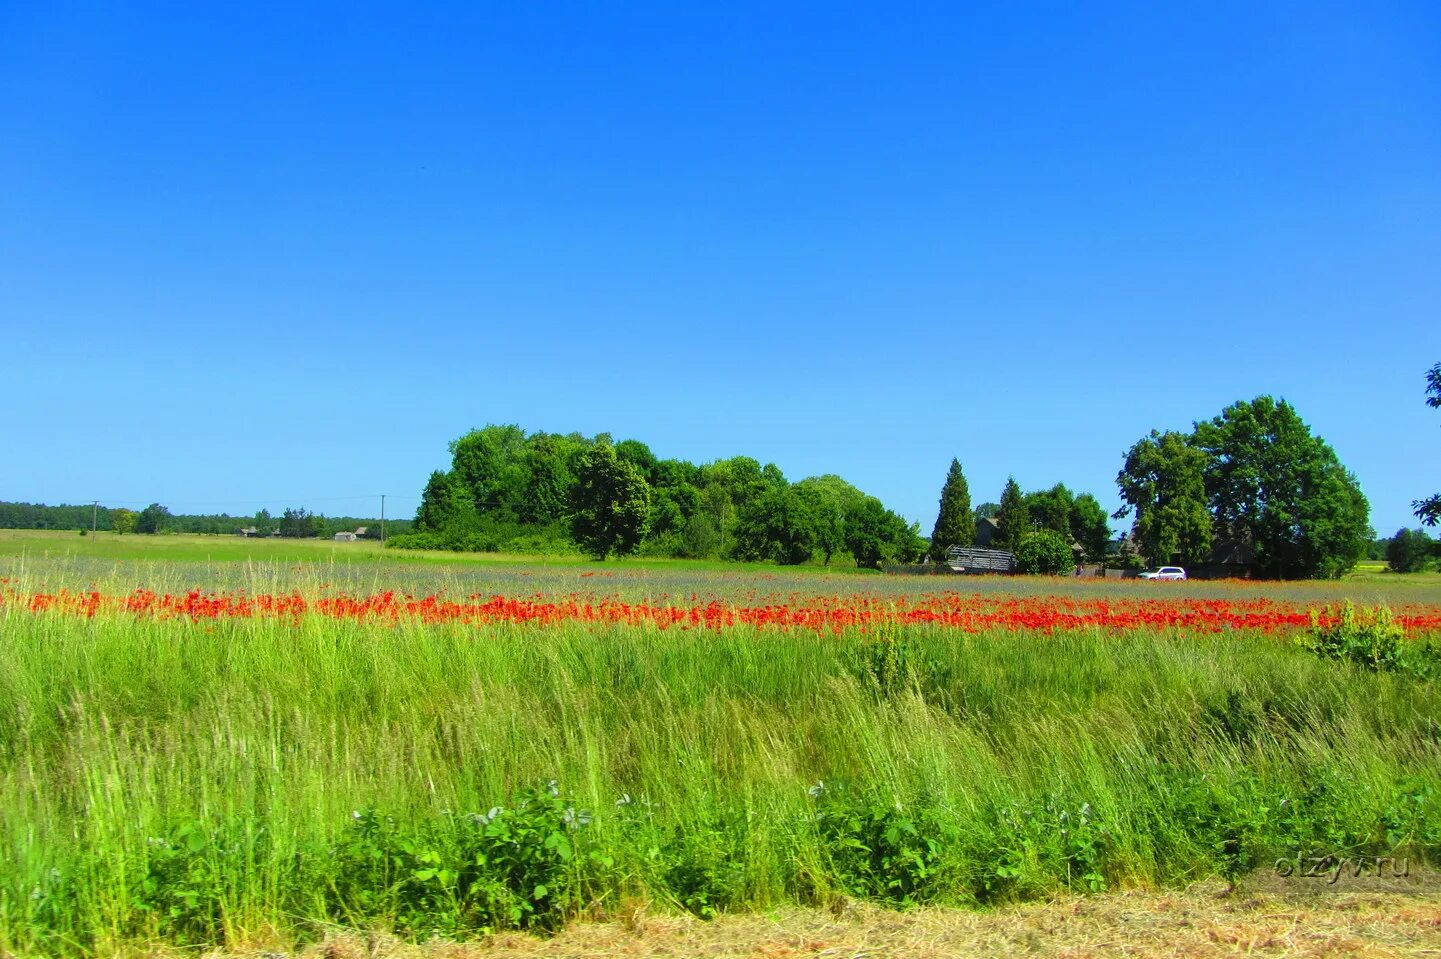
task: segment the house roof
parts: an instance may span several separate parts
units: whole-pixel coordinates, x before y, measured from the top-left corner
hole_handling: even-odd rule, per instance
[[[1255,561],[1255,550],[1251,544],[1243,540],[1231,538],[1214,542],[1208,561],[1212,563],[1243,565],[1252,565]]]

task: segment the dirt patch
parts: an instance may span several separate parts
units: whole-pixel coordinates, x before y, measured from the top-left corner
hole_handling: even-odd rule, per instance
[[[830,910],[787,909],[759,915],[726,916],[710,922],[653,913],[639,903],[617,919],[573,924],[551,940],[510,933],[476,943],[408,945],[386,936],[341,935],[296,954],[307,959],[506,959],[606,957],[644,958],[702,956],[768,959],[894,957],[988,957],[997,956],[1116,957],[1327,956],[1404,957],[1441,956],[1441,894],[1415,889],[1404,892],[1334,890],[1320,894],[1303,885],[1296,891],[1248,891],[1244,883],[1235,890],[1221,886],[1172,894],[1120,893],[982,911],[937,908],[897,912],[857,903],[839,903]],[[224,959],[280,959],[280,952],[258,951],[225,954]]]

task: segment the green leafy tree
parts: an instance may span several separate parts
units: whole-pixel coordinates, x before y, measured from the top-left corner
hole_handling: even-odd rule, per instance
[[[691,518],[700,507],[699,469],[688,462],[673,459],[656,461],[653,468],[651,520],[647,538],[668,537],[671,554],[684,553],[684,531]]]
[[[124,535],[134,533],[136,529],[138,516],[133,510],[118,508],[111,511],[111,528],[117,535]]]
[[[521,490],[515,505],[516,516],[521,523],[545,525],[561,520],[567,515],[570,491],[575,481],[574,469],[588,444],[577,435],[563,436],[538,432],[529,437],[521,454]]]
[[[746,560],[772,559],[783,565],[796,565],[806,562],[813,556],[817,542],[816,525],[821,506],[820,496],[813,489],[792,486],[774,488],[746,505],[737,522],[734,554],[736,558]]]
[[[889,562],[909,562],[919,558],[925,547],[919,533],[918,525],[906,523],[904,518],[885,508],[878,498],[865,496],[848,509],[845,521],[845,545],[861,568],[877,568]]]
[[[527,474],[525,466],[526,434],[517,425],[489,425],[479,430],[473,430],[450,444],[452,459],[451,474],[462,483],[479,512],[498,512],[504,515],[516,515],[523,500]]]
[[[1365,553],[1370,536],[1369,507],[1353,475],[1342,466],[1331,447],[1313,433],[1289,404],[1263,395],[1252,401],[1233,404],[1212,420],[1197,424],[1192,443],[1207,455],[1206,487],[1216,527],[1253,544],[1261,574],[1276,578],[1335,578],[1350,570]]]
[[[621,461],[628,462],[635,466],[648,483],[655,484],[658,465],[658,459],[646,444],[640,441],[632,439],[628,439],[615,444],[616,455]]]
[[[1000,523],[1000,534],[995,546],[1014,552],[1018,549],[1025,536],[1033,530],[1025,498],[1015,479],[1011,477],[1004,488],[995,519]]]
[[[1074,496],[1066,486],[1058,483],[1050,489],[1027,494],[1024,498],[1028,519],[1032,530],[1048,529],[1067,539],[1071,533],[1071,516],[1074,504]]]
[[[139,513],[136,522],[136,531],[143,534],[157,534],[166,528],[171,517],[170,511],[165,507],[157,503],[152,503]]]
[[[1017,565],[1021,572],[1032,574],[1056,574],[1073,567],[1074,554],[1065,537],[1052,529],[1042,529],[1026,535],[1016,551]]]
[[[995,518],[999,515],[1000,507],[999,503],[989,502],[985,502],[975,507],[974,514],[976,520],[991,518]]]
[[[1410,573],[1422,571],[1430,567],[1437,545],[1424,531],[1402,528],[1387,542],[1386,559],[1390,570],[1399,573]]]
[[[975,542],[975,518],[972,512],[968,485],[958,460],[953,458],[940,497],[938,514],[930,539],[929,554],[932,560],[939,562],[944,560],[948,549],[953,546],[968,546]]]
[[[1092,494],[1084,493],[1075,497],[1072,504],[1070,520],[1071,539],[1082,547],[1087,562],[1101,562],[1106,556],[1111,534],[1106,511]]]
[[[1168,563],[1178,553],[1183,564],[1192,565],[1203,562],[1210,554],[1213,532],[1206,487],[1207,453],[1193,445],[1180,433],[1169,431],[1163,434],[1153,430],[1150,435],[1139,440],[1128,452],[1117,482],[1124,505],[1114,516],[1119,519],[1135,513],[1134,534],[1142,553],[1156,564]]]
[[[801,480],[796,486],[813,492],[816,497],[816,517],[815,521],[816,549],[821,555],[824,564],[829,565],[834,555],[845,549],[846,516],[848,511],[865,499],[865,494],[837,475],[827,474]]]
[[[1434,526],[1441,521],[1441,492],[1427,498],[1413,502],[1414,513],[1425,525]],[[1429,369],[1427,376],[1427,404],[1433,408],[1441,408],[1441,362]]]
[[[598,442],[582,455],[571,497],[572,535],[579,546],[596,559],[605,560],[609,555],[624,556],[635,552],[646,533],[650,514],[650,487],[635,465],[618,458],[614,447],[607,442]]]
[[[706,558],[719,555],[723,548],[721,530],[713,512],[701,508],[687,518],[680,537],[681,542],[680,555],[691,558]]]
[[[465,484],[451,473],[434,470],[424,490],[415,520],[415,528],[422,532],[440,532],[446,530],[454,530],[463,525],[473,524],[477,516],[474,500]]]

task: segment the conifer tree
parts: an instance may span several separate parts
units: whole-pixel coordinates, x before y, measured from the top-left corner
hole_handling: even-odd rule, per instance
[[[996,545],[1014,552],[1018,549],[1022,541],[1031,530],[1029,511],[1022,492],[1014,477],[1009,477],[1000,500],[1000,508],[996,518],[1000,526],[1000,538]]]
[[[953,546],[972,545],[975,540],[975,521],[972,513],[968,485],[958,460],[953,459],[940,495],[938,516],[931,535],[930,556],[936,562],[944,561],[947,549]]]

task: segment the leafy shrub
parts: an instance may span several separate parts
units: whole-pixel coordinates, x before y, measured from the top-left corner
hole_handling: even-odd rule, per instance
[[[187,822],[176,827],[166,835],[148,839],[148,856],[144,877],[135,893],[135,907],[153,918],[158,928],[182,941],[214,942],[220,934],[222,921],[221,906],[226,855],[216,837],[199,823]]]
[[[621,838],[619,846],[631,859],[622,865],[652,891],[668,895],[676,904],[702,919],[712,919],[724,910],[743,901],[745,882],[740,825],[716,810],[684,824],[660,825],[657,819],[658,805],[643,796],[637,799],[625,793],[615,804],[616,822]]]
[[[1055,574],[1071,568],[1075,562],[1074,554],[1066,540],[1059,534],[1051,530],[1040,530],[1024,537],[1016,553],[1018,567],[1022,572],[1032,574]]]
[[[1358,610],[1349,600],[1336,610],[1327,607],[1318,613],[1312,612],[1312,625],[1299,641],[1303,647],[1323,658],[1349,662],[1371,671],[1404,672],[1425,679],[1441,675],[1441,646],[1433,640],[1406,640],[1403,628],[1396,622],[1389,608],[1383,605],[1371,610]],[[1332,625],[1322,625],[1321,619],[1336,620]]]
[[[934,900],[946,887],[956,841],[953,817],[941,816],[921,798],[911,807],[877,793],[864,793],[841,782],[833,784],[817,783],[810,791],[815,803],[815,823],[835,883],[851,895],[874,899],[896,906],[910,906]]]
[[[484,932],[502,928],[551,929],[563,921],[579,897],[587,866],[608,866],[607,860],[581,846],[591,814],[566,802],[553,782],[520,792],[512,806],[442,820],[404,823],[372,810],[356,811],[353,824],[332,854],[337,863],[331,898],[336,911],[358,925],[389,918],[409,934]]]

